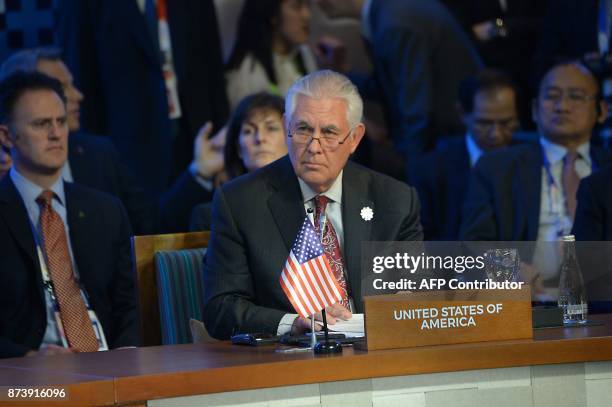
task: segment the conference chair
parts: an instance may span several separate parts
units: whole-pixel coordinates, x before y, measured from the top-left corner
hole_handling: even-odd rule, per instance
[[[190,233],[182,233],[158,235],[134,236],[132,240],[132,251],[137,277],[139,294],[141,337],[143,346],[153,346],[162,344],[162,329],[160,321],[160,299],[158,281],[158,268],[156,264],[156,253],[163,252],[207,248],[210,232],[192,232]],[[194,255],[172,254],[165,253],[158,256],[157,262],[163,266],[175,261],[167,259],[184,259],[189,262],[195,261]],[[167,268],[162,271],[162,282],[176,280],[174,271]],[[164,301],[168,301],[176,297],[175,290],[172,295],[161,294]],[[201,284],[191,282],[199,286],[187,288],[194,294],[196,289],[201,291]],[[178,304],[164,304],[166,308],[178,308]],[[176,281],[173,286],[164,287],[164,293],[177,286]],[[195,267],[192,265],[192,271],[188,274],[192,277],[195,273]],[[178,287],[184,287],[183,282],[179,282]],[[200,250],[201,257],[205,250]],[[173,329],[168,325],[166,329]],[[187,317],[187,327],[189,322]]]

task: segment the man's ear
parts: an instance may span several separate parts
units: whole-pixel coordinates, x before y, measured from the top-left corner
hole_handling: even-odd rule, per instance
[[[603,124],[607,118],[608,114],[608,105],[605,100],[599,100],[597,103],[597,121],[599,124]]]
[[[353,154],[357,148],[365,133],[365,126],[363,123],[359,123],[354,127],[353,134],[349,139],[351,143],[351,154]]]
[[[9,149],[13,148],[13,143],[10,137],[9,129],[7,125],[0,125],[0,145],[1,145],[7,149]]]

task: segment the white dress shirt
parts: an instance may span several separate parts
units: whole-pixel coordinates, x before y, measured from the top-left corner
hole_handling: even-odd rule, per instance
[[[24,177],[14,167],[10,170],[9,175],[15,186],[25,206],[37,247],[44,253],[44,249],[42,249],[43,236],[40,223],[40,207],[36,200],[44,189]],[[77,267],[75,262],[71,244],[69,226],[67,219],[67,214],[64,187],[64,181],[61,176],[49,189],[54,192],[55,196],[50,205],[60,217],[64,225],[65,232],[67,237],[68,248],[74,272],[77,277],[78,275]],[[54,304],[47,290],[45,290],[45,301],[47,313],[47,324],[43,339],[42,344],[48,344],[61,345],[60,338],[54,312]]]

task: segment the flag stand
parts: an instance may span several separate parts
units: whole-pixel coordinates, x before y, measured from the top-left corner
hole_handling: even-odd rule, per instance
[[[324,308],[322,314],[324,334],[324,340],[317,343],[314,349],[314,354],[333,354],[342,352],[342,348],[341,344],[336,341],[330,341],[328,334],[328,327],[326,317],[326,312]]]

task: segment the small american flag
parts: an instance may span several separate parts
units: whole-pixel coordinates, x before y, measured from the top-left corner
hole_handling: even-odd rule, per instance
[[[341,289],[331,269],[319,239],[308,217],[306,217],[289,254],[286,264],[281,273],[280,280],[281,287],[300,316],[308,317],[332,304],[342,300]]]

